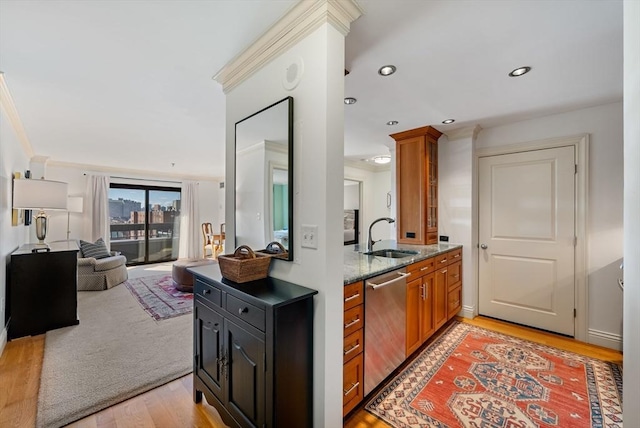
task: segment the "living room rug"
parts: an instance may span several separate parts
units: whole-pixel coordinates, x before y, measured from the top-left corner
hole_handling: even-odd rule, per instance
[[[155,320],[160,320],[174,317],[192,312],[193,308],[193,293],[188,293],[177,290],[171,274],[149,276],[137,278],[128,279],[124,284],[135,297],[146,312]]]
[[[53,330],[46,333],[44,355],[38,399],[37,426],[50,428],[62,426],[190,373],[193,362],[193,321],[191,316],[183,316],[157,321],[150,317],[126,288],[120,285],[108,290],[78,292],[79,325]]]
[[[515,428],[534,427],[622,427],[622,369],[618,365],[509,336],[464,323],[455,322],[405,369],[366,404],[367,410],[395,427],[511,427]]]

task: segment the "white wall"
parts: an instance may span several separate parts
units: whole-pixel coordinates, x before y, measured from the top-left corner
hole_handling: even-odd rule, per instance
[[[381,217],[388,217],[392,216],[391,209],[386,207],[387,201],[387,192],[391,191],[391,170],[372,171],[368,169],[353,167],[355,166],[344,166],[344,178],[361,182],[361,190],[362,194],[360,210],[360,235],[359,243],[366,244],[368,228],[372,221]],[[383,239],[381,240],[395,239],[395,224],[391,225],[385,222],[380,222],[375,225],[372,230],[372,235],[375,240]]]
[[[10,124],[7,120],[4,111],[0,115],[0,326],[0,355],[6,343],[7,335],[5,320],[5,314],[7,290],[7,266],[10,261],[10,254],[21,245],[28,242],[28,228],[23,225],[13,226],[11,222],[12,216],[12,178],[14,172],[20,172],[24,178],[24,172],[29,169],[28,159]]]
[[[625,167],[624,172],[624,223],[625,227],[624,242],[625,267],[624,278],[625,289],[624,306],[624,371],[623,375],[624,389],[624,404],[623,418],[626,425],[631,426],[640,424],[640,406],[634,405],[640,396],[640,310],[640,240],[640,173],[638,167],[640,161],[640,2],[627,0],[624,4],[624,156]]]
[[[234,126],[236,122],[289,95],[294,97],[294,206],[292,231],[299,237],[301,224],[318,226],[318,249],[301,248],[299,239],[294,238],[294,262],[273,260],[270,275],[318,290],[314,300],[314,427],[336,427],[342,425],[342,332],[343,262],[342,237],[343,194],[344,82],[344,36],[329,24],[325,24],[285,51],[227,94],[226,103],[226,196],[227,242],[231,244],[234,234],[233,213],[234,169]],[[304,72],[298,85],[291,91],[284,90],[283,83],[287,67],[299,58],[304,62]]]
[[[616,348],[621,345],[623,295],[616,282],[620,274],[619,266],[623,255],[623,138],[622,101],[610,104],[553,115],[482,130],[479,134],[476,143],[477,149],[586,133],[590,134],[589,158],[588,209],[587,218],[588,250],[589,313],[588,318],[589,342]],[[447,180],[447,170],[440,168],[440,181]]]

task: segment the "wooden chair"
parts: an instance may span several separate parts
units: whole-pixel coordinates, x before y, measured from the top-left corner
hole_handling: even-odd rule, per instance
[[[218,234],[214,234],[213,236],[213,240],[214,258],[217,258],[218,254],[219,254],[223,251],[225,239],[225,223],[221,223],[220,228],[220,233]]]
[[[214,236],[212,226],[212,224],[208,222],[201,224],[203,236],[203,258],[207,258],[208,251],[211,253],[210,257],[216,258],[217,254],[215,252],[214,240]]]

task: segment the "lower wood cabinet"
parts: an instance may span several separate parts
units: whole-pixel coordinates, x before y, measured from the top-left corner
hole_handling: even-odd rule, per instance
[[[216,407],[225,423],[233,427],[289,427],[312,426],[313,368],[312,364],[313,346],[313,297],[317,291],[272,278],[268,278],[243,284],[237,284],[221,278],[217,264],[188,269],[195,274],[194,294],[194,402],[200,402],[204,393],[208,403]]]
[[[364,346],[363,342],[364,336],[364,285],[363,280],[344,286],[344,338],[343,359],[344,363],[343,368],[343,416],[345,416],[359,404],[364,397],[364,361],[363,354]]]

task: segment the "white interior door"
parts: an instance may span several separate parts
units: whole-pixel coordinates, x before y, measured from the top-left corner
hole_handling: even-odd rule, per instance
[[[575,158],[573,146],[548,149],[479,158],[479,310],[480,314],[568,335],[574,336],[574,300],[575,296],[574,265],[575,239]]]

